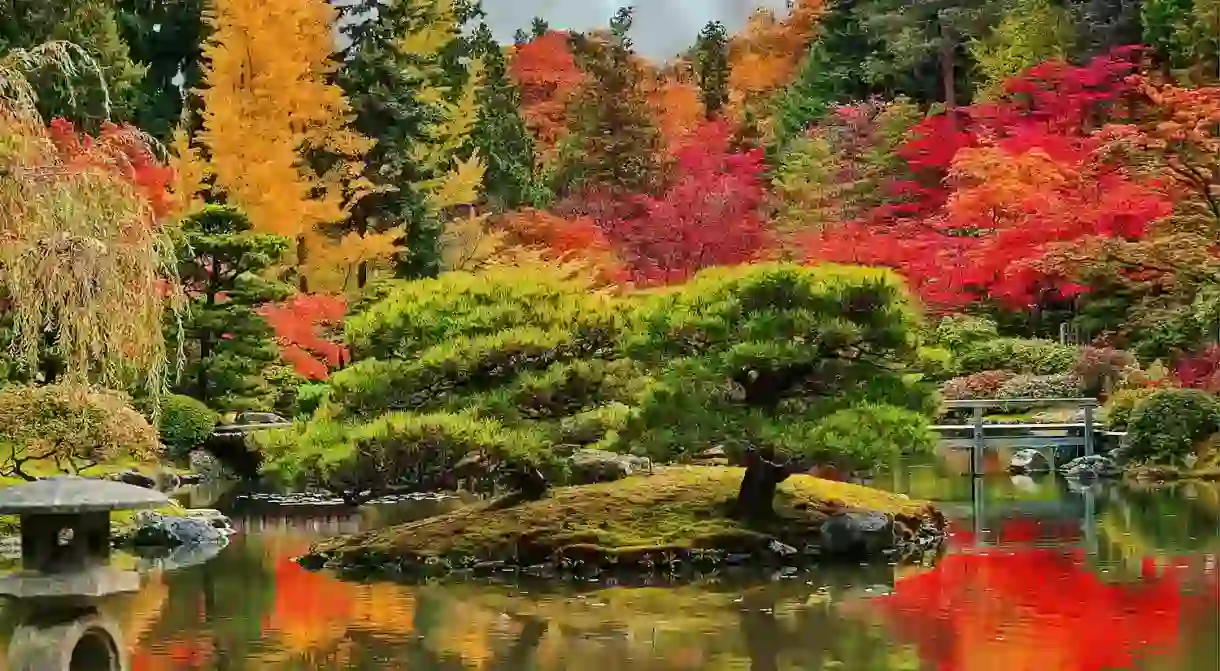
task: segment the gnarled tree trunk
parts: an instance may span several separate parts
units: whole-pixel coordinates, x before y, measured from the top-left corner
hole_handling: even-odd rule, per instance
[[[790,476],[790,467],[786,461],[781,462],[777,460],[774,448],[767,446],[759,448],[750,448],[746,454],[746,470],[741,483],[734,509],[735,516],[744,519],[768,519],[775,516],[774,498],[778,485]]]

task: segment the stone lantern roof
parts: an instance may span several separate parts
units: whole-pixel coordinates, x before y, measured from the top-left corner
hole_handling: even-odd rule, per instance
[[[21,515],[66,515],[117,510],[158,507],[169,504],[170,500],[164,493],[120,482],[71,476],[62,476],[0,488],[0,514]]]

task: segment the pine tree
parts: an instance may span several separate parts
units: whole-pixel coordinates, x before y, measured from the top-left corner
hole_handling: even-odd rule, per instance
[[[920,101],[940,101],[951,107],[964,101],[969,63],[964,60],[961,47],[971,39],[980,36],[999,19],[1008,0],[859,0],[855,12],[872,38],[883,46],[868,57],[868,73],[873,80],[894,82],[895,92],[905,93]]]
[[[864,68],[869,55],[882,47],[868,35],[856,12],[857,0],[840,0],[822,17],[818,34],[801,63],[793,82],[778,95],[775,103],[774,146],[781,151],[795,138],[821,119],[834,104],[867,97],[874,93],[889,93],[884,83],[870,82]]]
[[[202,52],[206,29],[203,18],[204,0],[116,0],[120,32],[130,50],[132,60],[147,68],[138,90],[132,122],[143,130],[167,142],[182,116],[186,100],[183,92],[196,88],[200,84],[202,71]]]
[[[701,92],[701,97],[705,110],[706,118],[710,120],[716,117],[728,99],[729,66],[728,55],[728,34],[723,24],[717,20],[706,24],[697,38],[694,57],[696,78]]]
[[[1065,60],[1074,45],[1076,29],[1069,11],[1049,0],[1016,0],[1014,5],[987,35],[970,43],[969,51],[976,64],[976,71],[980,76],[976,77],[977,96],[984,99],[993,98],[1001,94],[1006,80],[1030,67],[1047,60]]]
[[[484,64],[483,80],[478,92],[479,116],[473,129],[472,142],[481,157],[485,157],[484,195],[491,207],[498,210],[513,209],[526,205],[540,206],[549,196],[535,173],[536,158],[532,138],[520,113],[520,93],[508,77],[505,56],[485,23],[480,23],[470,41],[469,52]]]
[[[1168,68],[1182,67],[1189,64],[1187,59],[1189,48],[1185,41],[1186,35],[1181,29],[1190,19],[1193,6],[1193,0],[1143,0],[1140,17],[1143,28],[1143,43],[1152,47],[1164,66]]]
[[[301,289],[322,288],[342,281],[354,246],[351,240],[332,240],[325,229],[345,219],[350,202],[361,194],[363,185],[357,177],[371,141],[349,127],[350,108],[340,88],[328,82],[334,71],[332,56],[335,12],[325,0],[210,0],[205,18],[212,33],[204,49],[201,127],[192,144],[181,130],[174,139],[181,171],[211,182],[207,197],[243,209],[256,232],[286,236],[296,241],[293,262]],[[180,191],[179,197],[190,200],[195,194]],[[321,168],[317,158],[327,157]]]
[[[375,188],[356,203],[346,227],[362,238],[384,230],[395,234],[395,272],[402,277],[433,276],[443,269],[445,217],[452,208],[479,202],[484,168],[481,160],[471,155],[468,137],[477,120],[482,67],[478,58],[462,64],[467,49],[459,31],[465,18],[477,12],[477,8],[450,0],[404,0],[387,6],[375,0],[366,0],[343,7],[350,16],[376,15],[376,19],[349,23],[344,29],[351,42],[338,80],[351,98],[358,129],[377,141],[366,158],[364,175]],[[363,286],[368,279],[369,263],[360,265],[356,284]]]
[[[571,44],[578,63],[590,79],[569,108],[571,134],[565,141],[556,171],[555,188],[557,195],[567,195],[588,187],[598,187],[635,192],[647,192],[656,185],[658,168],[656,157],[659,145],[659,136],[640,85],[642,74],[634,59],[631,40],[628,35],[632,22],[632,11],[624,7],[611,21],[609,34],[603,35],[573,34]]]
[[[291,292],[291,287],[261,277],[266,270],[281,262],[290,251],[291,241],[288,237],[255,232],[248,218],[236,207],[212,205],[200,209],[183,220],[179,273],[191,302],[182,331],[185,366],[176,391],[202,400],[211,407],[223,410],[238,410],[258,407],[257,398],[267,393],[261,375],[267,367],[279,359],[273,332],[257,311],[265,305],[285,299]]]

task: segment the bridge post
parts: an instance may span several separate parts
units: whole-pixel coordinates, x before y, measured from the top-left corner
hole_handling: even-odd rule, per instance
[[[973,446],[971,458],[971,476],[978,476],[982,475],[984,470],[984,460],[985,440],[983,430],[983,407],[977,404],[973,409]]]
[[[1094,404],[1086,404],[1084,407],[1084,456],[1094,456],[1094,442],[1095,438],[1094,425]]]

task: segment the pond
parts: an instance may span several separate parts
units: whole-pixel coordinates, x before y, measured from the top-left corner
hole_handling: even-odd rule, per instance
[[[141,592],[110,599],[104,607],[118,624],[130,650],[132,671],[215,669],[226,671],[408,669],[419,671],[472,669],[514,671],[582,668],[680,670],[711,669],[887,671],[1029,671],[1208,670],[1220,669],[1220,487],[1195,484],[1161,488],[1073,487],[1058,479],[988,477],[977,486],[970,479],[947,476],[930,467],[912,467],[876,484],[939,501],[955,525],[950,549],[933,567],[854,566],[805,575],[774,575],[749,580],[728,575],[707,584],[634,586],[456,583],[415,586],[349,583],[302,569],[291,560],[317,538],[411,514],[409,508],[337,517],[303,507],[302,512],[230,510],[240,534],[212,562],[154,576]]]

